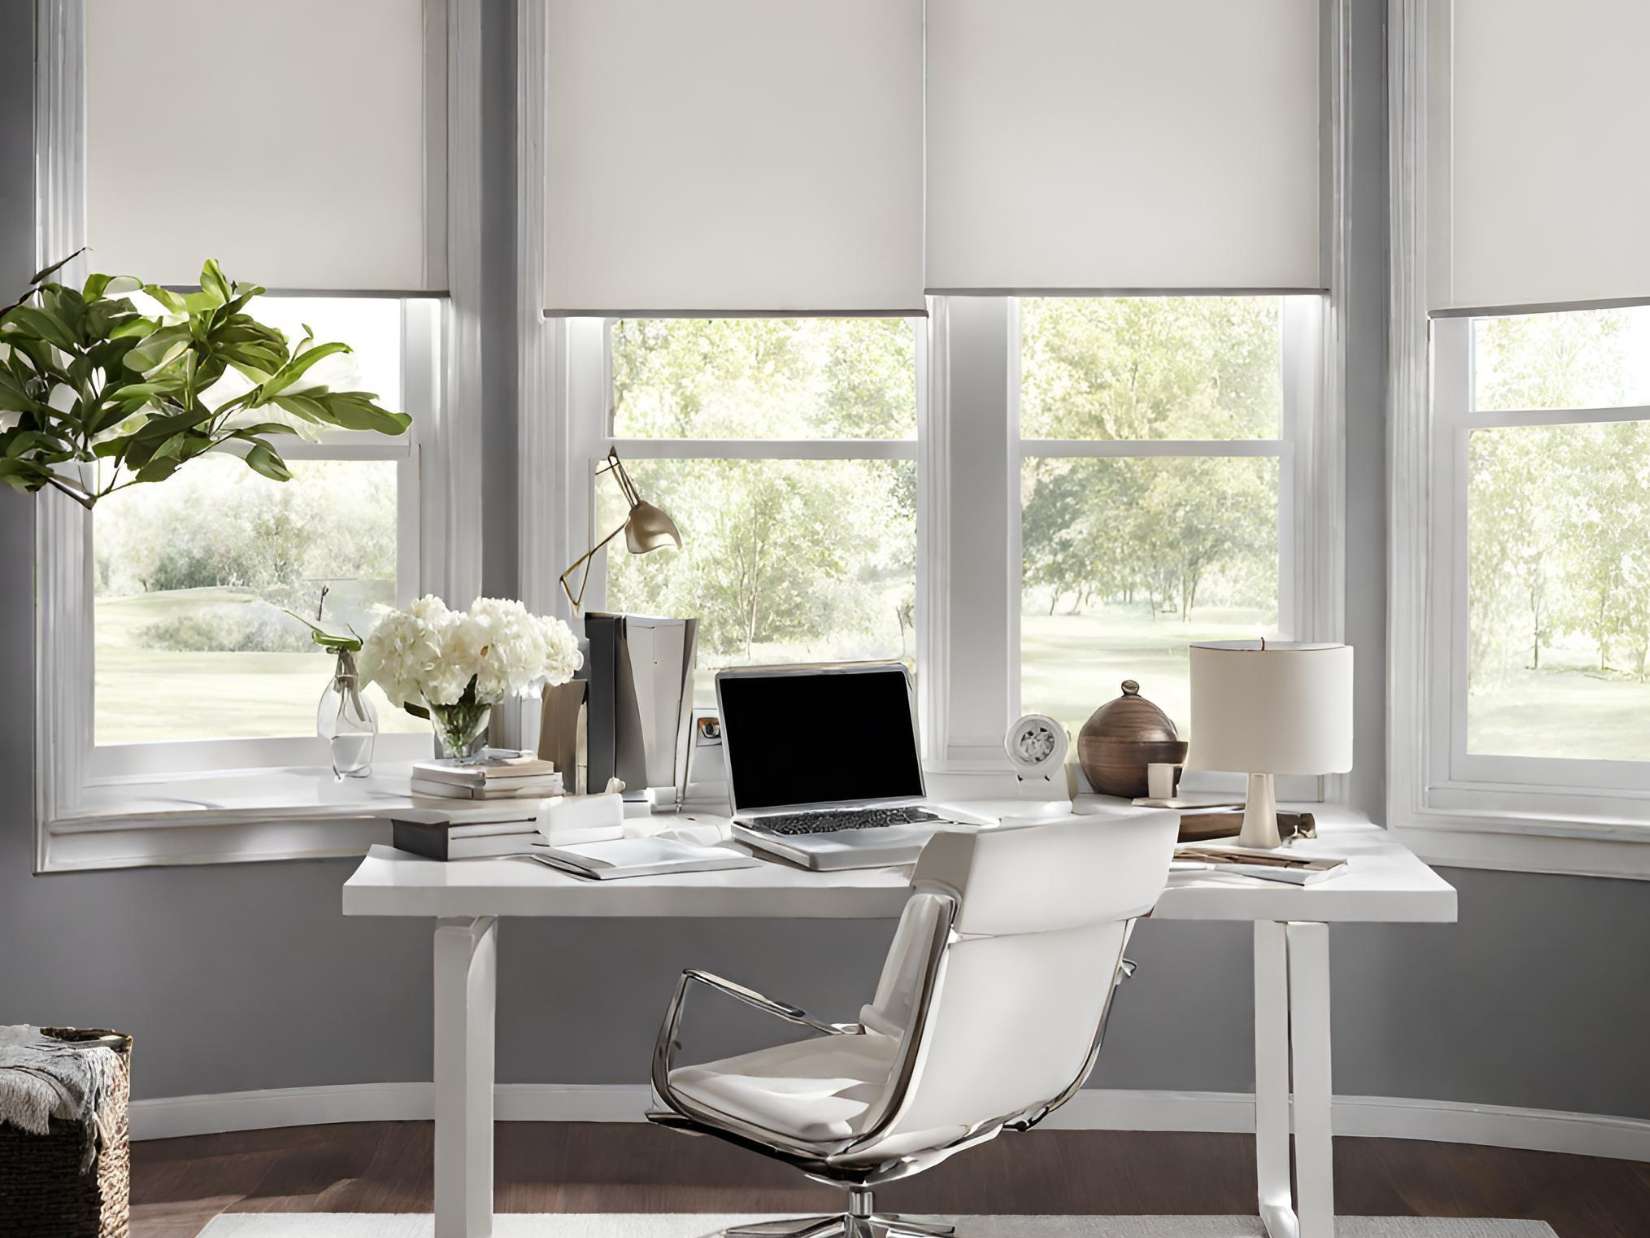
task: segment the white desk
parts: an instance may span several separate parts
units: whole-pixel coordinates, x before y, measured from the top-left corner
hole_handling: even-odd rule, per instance
[[[343,888],[344,914],[435,918],[435,1238],[481,1238],[492,1233],[494,1036],[497,922],[503,916],[889,918],[897,917],[907,897],[907,871],[888,869],[816,874],[781,866],[599,883],[572,878],[531,862],[508,859],[439,863],[375,845]],[[1319,812],[1321,839],[1298,845],[1301,853],[1346,856],[1350,871],[1309,889],[1204,872],[1173,874],[1153,918],[1254,922],[1257,1174],[1259,1211],[1272,1238],[1333,1238],[1334,1222],[1331,1146],[1331,1051],[1328,924],[1340,922],[1454,922],[1456,891],[1384,831],[1332,810]],[[1290,1190],[1291,1093],[1298,1192]],[[1105,815],[1092,818],[1096,829],[1105,829]],[[1119,805],[1117,814],[1142,811]]]

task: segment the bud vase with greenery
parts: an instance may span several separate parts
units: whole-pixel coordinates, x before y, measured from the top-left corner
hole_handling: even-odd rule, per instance
[[[370,775],[375,743],[379,728],[376,710],[364,692],[365,685],[358,670],[357,657],[365,643],[353,630],[347,635],[332,633],[319,626],[329,588],[322,587],[316,622],[289,610],[287,614],[309,628],[314,643],[335,654],[335,664],[317,706],[317,736],[328,743],[335,779]]]

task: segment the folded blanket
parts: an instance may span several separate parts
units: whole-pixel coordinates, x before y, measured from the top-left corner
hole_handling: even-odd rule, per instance
[[[78,1122],[87,1135],[81,1169],[89,1169],[94,1161],[118,1078],[119,1059],[115,1050],[101,1044],[67,1042],[44,1036],[39,1028],[26,1025],[0,1026],[0,1123],[8,1122],[32,1134],[47,1135],[52,1117]]]

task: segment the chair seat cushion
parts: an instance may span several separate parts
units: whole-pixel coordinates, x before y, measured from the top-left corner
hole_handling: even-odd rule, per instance
[[[885,1094],[898,1045],[897,1039],[869,1031],[859,1035],[822,1036],[672,1071],[669,1079],[672,1090],[706,1108],[765,1130],[807,1143],[828,1143],[852,1138],[864,1132],[877,1115],[878,1103]]]

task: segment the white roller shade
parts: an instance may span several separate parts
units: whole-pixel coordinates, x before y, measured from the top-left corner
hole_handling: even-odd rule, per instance
[[[931,291],[1314,289],[1320,287],[1320,183],[1319,0],[929,0],[927,16],[927,284]]]
[[[551,314],[680,314],[922,312],[922,0],[600,0],[548,0],[545,307]]]
[[[1429,143],[1430,303],[1436,313],[1650,299],[1650,160],[1650,94],[1644,75],[1650,60],[1650,5],[1643,0],[1434,0],[1430,37]]]
[[[436,291],[445,289],[445,4],[438,0],[88,0],[86,17],[87,227],[91,269],[135,274],[158,284],[195,284],[204,258],[216,257],[230,276],[274,289]]]

